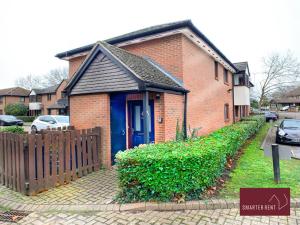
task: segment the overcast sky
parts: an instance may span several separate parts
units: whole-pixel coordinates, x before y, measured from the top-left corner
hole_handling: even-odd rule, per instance
[[[14,85],[16,78],[30,74],[42,75],[55,68],[67,66],[67,63],[54,57],[56,53],[89,44],[149,26],[186,19],[190,19],[232,62],[243,61],[248,61],[254,82],[259,79],[260,63],[262,57],[274,52],[284,52],[289,49],[300,59],[300,1],[294,0],[217,0],[195,1],[187,0],[183,1],[151,0],[145,1],[141,0],[97,1],[88,0],[82,1],[70,0],[29,0],[23,1],[8,0],[0,2],[0,88],[10,87]]]

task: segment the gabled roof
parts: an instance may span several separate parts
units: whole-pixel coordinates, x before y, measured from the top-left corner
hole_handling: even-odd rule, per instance
[[[300,87],[297,87],[287,93],[285,96],[288,97],[293,97],[300,96]]]
[[[100,53],[104,54],[113,64],[117,66],[114,70],[121,69],[124,73],[121,74],[122,77],[127,76],[127,82],[129,77],[136,85],[131,84],[126,90],[123,86],[122,91],[136,90],[140,91],[149,89],[150,88],[158,88],[164,90],[171,90],[181,92],[186,92],[186,90],[175,80],[171,78],[169,74],[164,73],[164,71],[159,69],[149,61],[139,56],[133,54],[127,51],[104,42],[97,42],[93,49],[74,75],[68,84],[65,90],[70,94],[77,94],[101,92],[109,92],[115,90],[116,92],[113,81],[107,80],[105,87],[101,89],[100,84],[97,87],[97,82],[102,84],[101,70],[94,73],[95,69],[88,73],[89,78],[85,80],[85,82],[82,86],[90,88],[87,90],[81,87],[81,89],[74,92],[72,90],[84,75],[92,62],[100,63],[101,59],[98,58]],[[110,76],[106,72],[105,76]],[[106,88],[111,86],[111,90]]]
[[[12,88],[0,89],[0,96],[19,96],[24,97],[29,96],[30,91],[26,89],[19,87],[14,87]]]
[[[64,81],[66,81],[65,79],[63,80],[58,84],[45,88],[37,89],[32,89],[37,95],[40,94],[47,94],[56,93],[57,90]]]
[[[132,32],[112,38],[106,40],[107,43],[112,44],[116,44],[134,39],[156,34],[182,28],[188,28],[204,41],[222,58],[233,68],[236,69],[234,65],[231,62],[203,33],[194,26],[191,20],[184,20],[182,21],[181,21],[169,23],[153,26]],[[96,43],[94,43],[85,46],[56,54],[56,57],[61,58],[67,57],[75,54],[84,53],[82,52],[90,51]]]
[[[48,107],[48,109],[65,109],[68,105],[68,100],[65,98],[61,98],[63,99],[60,99],[56,102]]]
[[[233,63],[235,67],[236,67],[239,72],[246,71],[246,70],[248,66],[248,62],[236,62],[238,63]]]

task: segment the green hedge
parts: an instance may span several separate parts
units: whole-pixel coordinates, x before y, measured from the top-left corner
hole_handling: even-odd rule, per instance
[[[6,127],[0,128],[0,132],[16,133],[22,134],[24,133],[24,129],[23,127],[15,126],[9,126],[11,127]]]
[[[28,106],[24,105],[26,104],[20,103],[14,103],[6,105],[4,110],[7,115],[22,116],[23,116],[27,115],[28,111]]]
[[[17,118],[24,121],[25,122],[33,122],[34,121],[36,117],[34,116],[17,116]]]
[[[266,122],[263,116],[254,116],[232,125],[224,127],[206,136],[184,142],[169,142],[157,144],[152,144],[118,153],[116,157],[120,190],[119,199],[126,202],[157,200],[162,201],[170,201],[176,196],[183,196],[187,199],[197,199],[203,190],[214,184],[216,180],[223,172],[226,162],[228,156],[234,155],[239,148],[243,145],[248,138],[255,134],[260,127]]]

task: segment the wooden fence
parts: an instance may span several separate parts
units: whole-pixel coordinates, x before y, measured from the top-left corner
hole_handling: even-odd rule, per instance
[[[86,175],[91,172],[99,170],[100,166],[100,127],[84,130],[73,130],[57,131],[49,130],[45,131],[40,134],[22,134],[4,133],[0,132],[0,183],[16,191],[29,195],[34,195],[50,188],[65,184],[71,181]]]

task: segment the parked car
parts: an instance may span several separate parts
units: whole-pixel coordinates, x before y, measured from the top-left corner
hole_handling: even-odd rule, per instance
[[[23,126],[23,122],[24,123],[22,120],[18,119],[14,116],[10,115],[0,115],[0,126]]]
[[[45,116],[40,116],[35,120],[33,122],[31,126],[31,131],[33,132],[37,132],[46,129],[51,128],[49,129],[56,128],[61,128],[66,127],[70,125],[69,120],[69,116],[51,115],[43,115]]]
[[[276,121],[278,118],[277,114],[276,114],[273,112],[268,111],[266,112],[265,113],[266,122],[268,122],[272,120],[272,121]]]
[[[277,117],[278,120],[279,118],[279,114],[275,111],[269,111],[272,113],[276,115]]]
[[[251,111],[252,114],[263,114],[264,112],[258,109],[254,108],[252,108]]]
[[[282,111],[288,111],[290,107],[289,106],[285,106],[280,109]]]
[[[277,127],[276,136],[276,143],[296,144],[300,144],[300,120],[292,119],[286,119],[281,122],[281,124]]]

